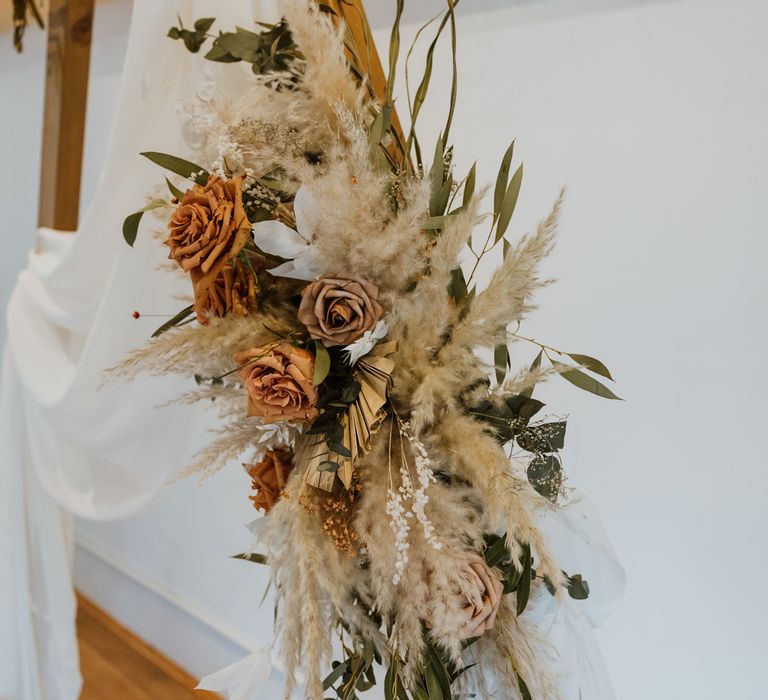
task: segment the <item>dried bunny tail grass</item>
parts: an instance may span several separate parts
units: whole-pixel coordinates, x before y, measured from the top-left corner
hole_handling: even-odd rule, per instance
[[[325,112],[329,122],[333,123],[335,117],[333,105],[341,104],[351,111],[359,111],[364,93],[351,77],[344,49],[345,28],[342,22],[337,28],[329,15],[321,11],[316,3],[305,0],[283,0],[280,4],[283,15],[287,20],[294,40],[304,57],[305,66],[301,89],[307,92],[320,110]]]
[[[299,429],[289,424],[265,424],[257,417],[243,417],[238,420],[228,423],[212,432],[219,436],[211,442],[196,455],[192,464],[181,472],[179,479],[195,475],[205,478],[215,473],[231,461],[236,460],[250,450],[255,453],[248,458],[252,461],[262,458],[265,451],[277,446],[293,444]]]
[[[503,525],[507,534],[507,542],[511,553],[518,561],[521,555],[520,542],[528,542],[538,555],[541,572],[551,580],[556,587],[563,581],[562,571],[554,561],[544,537],[536,525],[533,513],[548,504],[531,486],[528,482],[517,477],[508,457],[493,438],[482,431],[475,420],[455,408],[447,408],[438,423],[433,426],[429,441],[434,452],[441,455],[458,476],[468,481],[475,487],[485,503],[490,521],[497,525]]]
[[[269,343],[275,339],[275,334],[267,328],[286,333],[292,331],[286,325],[284,316],[268,313],[244,317],[229,317],[211,320],[208,325],[192,324],[170,330],[130,353],[124,361],[106,371],[104,380],[131,379],[143,371],[151,375],[180,374],[191,376],[198,374],[220,375],[234,369],[233,354],[238,351]]]
[[[376,609],[385,621],[393,623],[392,652],[406,660],[404,671],[405,678],[413,679],[420,667],[424,650],[424,639],[422,621],[429,606],[455,597],[456,573],[460,562],[465,561],[467,550],[477,551],[483,546],[482,534],[489,528],[474,490],[457,484],[448,487],[440,483],[432,484],[427,491],[428,501],[425,510],[428,520],[440,526],[434,537],[440,542],[438,550],[414,518],[407,535],[408,561],[401,573],[399,584],[393,581],[398,555],[397,538],[385,513],[389,487],[397,491],[401,487],[399,438],[395,438],[390,452],[389,441],[383,437],[390,431],[385,425],[374,450],[361,466],[361,477],[365,485],[357,509],[355,528],[366,545],[369,576]],[[452,659],[459,663],[461,652],[461,641],[446,635],[441,644]],[[444,620],[440,629],[459,629],[458,621]]]
[[[548,380],[552,376],[559,374],[568,368],[564,367],[561,369],[555,366],[539,367],[532,369],[522,369],[515,375],[506,379],[503,384],[496,388],[493,393],[498,395],[513,394],[518,394]]]
[[[525,237],[509,251],[503,263],[494,273],[486,289],[475,297],[465,317],[455,328],[452,340],[441,354],[441,360],[448,362],[453,351],[458,348],[489,346],[506,341],[506,327],[510,322],[519,321],[533,308],[530,300],[535,291],[548,282],[540,279],[537,273],[538,265],[552,250],[564,195],[564,190],[556,200],[549,215],[541,222],[533,235]]]
[[[205,385],[184,393],[160,405],[159,408],[164,408],[175,404],[192,405],[202,402],[209,402],[210,406],[215,408],[221,420],[245,415],[247,410],[247,395],[240,384],[224,384]]]
[[[534,625],[527,622],[526,615],[516,616],[514,597],[505,595],[500,606],[495,628],[466,649],[464,662],[468,665],[477,664],[457,679],[456,688],[457,692],[480,693],[479,697],[509,700],[522,700],[518,680],[518,675],[523,679],[533,697],[549,700],[563,700],[557,687],[555,670],[542,663],[541,650],[547,647],[546,641],[542,639]],[[493,674],[488,673],[488,669],[493,669]]]

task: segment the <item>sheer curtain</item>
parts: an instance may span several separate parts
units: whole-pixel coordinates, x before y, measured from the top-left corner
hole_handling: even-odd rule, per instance
[[[190,455],[179,449],[206,423],[198,411],[183,407],[156,408],[183,388],[180,380],[170,378],[103,384],[103,370],[120,360],[128,349],[146,342],[146,325],[130,323],[133,309],[149,309],[158,314],[174,314],[180,304],[173,297],[189,293],[176,276],[158,272],[156,244],[143,235],[130,250],[119,233],[123,217],[142,203],[158,179],[157,168],[137,155],[146,149],[186,154],[177,111],[180,98],[194,93],[202,85],[201,64],[164,36],[177,17],[217,16],[222,27],[275,18],[274,3],[251,0],[223,3],[212,0],[135,0],[118,113],[96,195],[76,235],[42,229],[8,307],[8,343],[3,356],[0,436],[0,700],[74,700],[80,689],[74,620],[76,607],[71,584],[71,550],[70,513],[97,520],[124,517],[149,502],[171,473],[187,463]],[[555,608],[549,599],[536,600],[531,608],[563,669],[565,698],[607,699],[613,696],[589,627],[608,614],[622,592],[623,575],[586,502],[578,499],[574,506],[546,517],[544,524],[569,568],[600,584],[601,597],[587,606]],[[247,70],[227,66],[229,80],[247,80]]]
[[[181,96],[191,94],[199,83],[200,64],[164,36],[179,16],[218,16],[226,26],[275,18],[274,3],[255,0],[233,3],[184,0],[165,2],[135,0],[118,112],[97,191],[76,235],[41,229],[25,270],[20,275],[8,307],[8,343],[4,354],[0,416],[0,699],[5,700],[69,699],[78,697],[80,683],[74,625],[75,603],[71,585],[71,537],[68,514],[97,519],[120,518],[139,509],[190,456],[178,449],[204,420],[197,412],[180,408],[155,408],[181,388],[176,379],[146,380],[102,386],[102,372],[146,339],[146,328],[130,322],[133,308],[150,308],[155,314],[175,313],[179,304],[172,296],[188,293],[175,276],[159,273],[152,241],[140,239],[131,251],[119,235],[123,216],[141,205],[157,178],[157,169],[137,155],[143,150],[187,151],[178,127],[177,103]]]

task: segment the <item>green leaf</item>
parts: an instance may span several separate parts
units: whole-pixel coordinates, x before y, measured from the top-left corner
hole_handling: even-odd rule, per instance
[[[503,237],[508,227],[515,209],[519,194],[523,175],[523,167],[521,164],[513,176],[510,182],[503,199],[497,225],[495,240],[497,241]]]
[[[513,140],[504,155],[501,164],[497,177],[494,193],[494,218],[498,219],[501,209],[505,193],[507,189],[509,174],[514,151],[515,141]]]
[[[427,654],[429,661],[429,666],[433,671],[439,687],[440,694],[434,697],[443,698],[450,700],[452,696],[451,691],[451,680],[450,675],[438,651],[432,643],[427,643]],[[432,698],[432,694],[430,690],[430,698]]]
[[[502,536],[494,536],[495,538],[490,545],[486,549],[484,553],[484,557],[488,566],[492,568],[497,566],[507,559],[509,558],[509,551],[506,544],[506,538]]]
[[[352,454],[350,450],[340,442],[334,442],[330,447],[331,451],[339,455],[344,457],[351,458]]]
[[[531,583],[532,558],[531,554],[530,545],[526,544],[524,548],[522,573],[517,588],[517,616],[521,615],[524,611],[527,605],[529,599]]]
[[[339,463],[334,461],[329,460],[325,460],[320,463],[317,468],[317,471],[322,472],[337,472],[340,467]]]
[[[530,483],[538,493],[552,502],[556,501],[560,491],[563,476],[561,464],[555,455],[537,455],[530,463],[527,470],[527,476]]]
[[[426,230],[431,230],[444,229],[450,218],[450,215],[445,215],[439,216],[430,217],[424,222],[423,227]]]
[[[566,353],[568,356],[583,367],[591,371],[612,381],[614,381],[608,368],[599,360],[593,357],[587,355],[574,353]]]
[[[256,553],[250,552],[252,553],[241,553],[233,556],[230,558],[237,559],[247,561],[264,565],[268,565],[268,560],[266,556],[262,554]]]
[[[315,350],[315,359],[313,379],[313,385],[317,386],[323,382],[329,374],[331,366],[331,360],[328,352],[324,345],[319,340],[315,340],[314,344]]]
[[[532,372],[537,370],[541,365],[543,354],[543,350],[540,350],[530,367],[529,371]],[[529,387],[525,389],[520,392],[521,395],[527,397],[531,397],[535,388],[535,383]]]
[[[122,228],[123,237],[127,244],[132,247],[134,244],[138,234],[138,227],[145,211],[141,210],[131,214],[125,218]]]
[[[327,690],[331,688],[336,681],[340,679],[349,668],[352,660],[351,657],[342,662],[335,664],[333,671],[323,680],[323,690]]]
[[[194,25],[195,29],[201,32],[207,32],[215,22],[215,18],[202,18],[195,21]]]
[[[468,293],[466,283],[463,272],[460,268],[456,268],[451,271],[451,280],[449,284],[448,291],[449,295],[458,306],[461,306]]]
[[[608,388],[597,380],[591,377],[579,369],[570,367],[561,363],[553,363],[558,370],[560,375],[575,386],[583,390],[603,398],[614,400],[623,400]]]
[[[165,179],[170,192],[172,195],[180,200],[182,200],[185,194],[186,193],[177,187],[166,177]]]
[[[468,174],[464,185],[463,198],[463,207],[467,208],[473,197],[475,192],[476,182],[476,163],[475,161]]]
[[[127,216],[123,222],[122,231],[124,239],[129,246],[133,247],[138,234],[138,228],[144,213],[150,210],[166,206],[170,206],[166,200],[160,199],[154,199],[147,205],[141,209]]]
[[[565,421],[559,421],[546,423],[524,428],[520,432],[517,437],[517,441],[521,448],[527,451],[535,453],[551,453],[559,451],[564,447],[564,443],[567,425]]]
[[[532,700],[532,696],[525,682],[518,672],[517,675],[518,687],[520,694],[521,700]]]
[[[498,384],[502,385],[506,376],[511,361],[509,351],[506,344],[495,345],[494,352],[495,375]]]
[[[159,327],[152,335],[153,338],[158,337],[175,326],[183,321],[194,313],[193,305],[189,305],[183,309],[174,316]]]
[[[582,578],[581,574],[575,574],[568,577],[567,587],[570,597],[576,600],[585,600],[589,598],[590,590],[588,582]]]
[[[443,214],[445,207],[440,208],[445,173],[444,146],[442,136],[437,139],[435,150],[434,157],[430,173],[430,189],[429,212],[431,216],[438,216]]]
[[[160,166],[196,183],[200,185],[205,185],[210,177],[209,173],[198,165],[184,159],[168,154],[157,152],[142,152],[141,155]]]

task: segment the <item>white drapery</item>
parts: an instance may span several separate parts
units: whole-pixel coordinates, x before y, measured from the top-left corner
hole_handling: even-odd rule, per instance
[[[80,686],[74,625],[75,603],[71,585],[71,539],[68,514],[96,519],[121,518],[148,503],[170,474],[188,461],[189,455],[178,450],[206,422],[197,411],[183,407],[155,408],[182,388],[181,380],[140,378],[129,383],[102,385],[103,370],[121,359],[128,349],[144,343],[148,325],[130,321],[133,309],[148,309],[157,314],[173,314],[180,304],[173,297],[189,293],[176,277],[157,272],[157,246],[142,236],[131,251],[118,233],[123,216],[140,205],[157,179],[157,169],[137,156],[140,151],[157,150],[183,154],[187,151],[179,128],[178,101],[199,89],[202,64],[164,36],[179,14],[185,17],[216,16],[223,27],[276,17],[272,3],[244,0],[239,2],[135,0],[118,114],[94,201],[75,236],[42,229],[26,269],[21,274],[8,308],[8,346],[4,354],[0,408],[0,692],[0,700],[75,700]],[[600,622],[620,595],[623,577],[595,520],[581,500],[570,508],[543,518],[567,570],[582,572],[598,596],[580,607],[570,603],[557,609],[551,599],[534,599],[531,609],[545,635],[555,644],[549,652],[562,671],[565,699],[613,697],[589,625]],[[228,66],[228,80],[247,80],[248,71]]]

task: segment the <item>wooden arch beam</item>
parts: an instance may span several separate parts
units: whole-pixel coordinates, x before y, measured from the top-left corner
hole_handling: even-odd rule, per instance
[[[82,166],[94,0],[49,0],[48,33],[38,221],[38,225],[65,231],[77,230]]]

